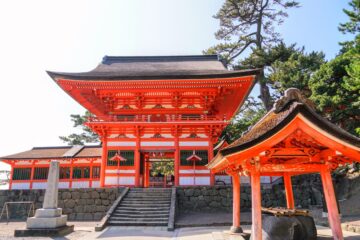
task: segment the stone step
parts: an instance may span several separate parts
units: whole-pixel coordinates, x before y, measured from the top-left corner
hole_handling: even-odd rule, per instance
[[[129,204],[151,204],[149,205],[154,204],[170,204],[170,201],[142,201],[126,200],[128,201],[123,201],[120,203]]]
[[[136,202],[131,202],[133,203],[120,203],[119,207],[140,207],[144,206],[151,207],[170,207],[170,203],[163,203],[151,202],[144,204]]]
[[[114,211],[114,214],[150,214],[148,215],[155,214],[169,214],[169,209],[161,210],[142,210],[132,209],[130,210],[118,209]]]
[[[116,221],[139,222],[155,222],[164,221],[168,221],[168,217],[162,217],[144,218],[137,218],[123,217],[111,216],[110,219],[112,221]]]
[[[122,217],[135,218],[150,218],[163,217],[167,218],[169,217],[169,213],[157,213],[155,212],[150,214],[148,213],[133,213],[129,214],[123,213],[115,213],[110,217]]]
[[[136,191],[147,192],[156,192],[160,191],[171,192],[172,189],[170,188],[132,188],[131,187],[130,192]]]
[[[124,198],[126,199],[122,200],[122,202],[125,201],[150,201],[148,202],[155,201],[169,201],[172,199],[166,198],[151,198],[153,199],[149,198]]]
[[[132,196],[134,195],[129,195],[125,197],[127,198],[125,199],[151,199],[155,200],[160,199],[169,199],[172,197],[170,196],[156,196],[142,195]]]
[[[135,210],[140,211],[169,211],[169,207],[156,207],[158,208],[150,207],[140,207],[136,208],[130,207],[125,207],[126,206],[119,208],[119,206],[116,210],[116,211],[121,210],[132,210],[137,211]]]
[[[155,222],[139,222],[127,221],[123,221],[109,220],[108,223],[108,225],[115,226],[167,226],[168,224],[168,222],[167,221]]]
[[[134,193],[135,192],[130,192],[126,194],[128,195],[126,196],[169,196],[172,194],[170,193],[159,193],[161,192],[157,193],[142,193],[138,192]]]

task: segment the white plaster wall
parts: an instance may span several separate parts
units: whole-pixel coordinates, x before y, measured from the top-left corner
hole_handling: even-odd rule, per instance
[[[120,177],[119,182],[120,185],[135,185],[135,177],[130,177],[130,176],[128,177]]]
[[[107,173],[135,173],[135,170],[124,170],[118,169],[120,170],[116,169],[109,169],[105,170],[106,172]]]
[[[108,141],[107,146],[131,146],[135,147],[136,146],[136,142],[134,141],[125,141],[123,142],[109,142]]]
[[[30,189],[30,183],[12,183],[12,189]]]
[[[93,181],[92,184],[92,188],[99,188],[100,186],[100,181]]]
[[[89,188],[89,181],[73,181],[72,184],[72,188]]]
[[[143,141],[139,144],[142,146],[174,146],[174,142],[173,141],[169,142],[158,142],[154,141],[154,142]]]
[[[33,182],[32,188],[35,189],[46,189],[47,183],[48,182]]]
[[[194,172],[194,170],[192,169],[185,169],[187,170],[182,169],[184,170],[179,170],[180,173],[187,174],[193,174]],[[200,174],[210,174],[210,170],[195,170],[195,173]]]
[[[209,142],[207,141],[180,141],[179,144],[179,146],[191,146],[189,147],[196,146],[209,146]]]
[[[217,180],[218,181],[221,181],[225,183],[227,185],[232,183],[231,181],[231,177],[227,175],[215,175],[215,184]]]
[[[108,176],[106,176],[105,179],[105,185],[117,185],[118,183],[118,177]]]
[[[65,188],[69,188],[69,182],[59,182],[59,188],[64,189]]]
[[[195,177],[195,185],[210,185],[210,177]],[[194,185],[194,177],[180,177],[179,182],[180,185]]]

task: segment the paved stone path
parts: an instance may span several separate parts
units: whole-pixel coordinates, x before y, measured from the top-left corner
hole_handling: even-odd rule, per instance
[[[94,232],[95,222],[75,222],[75,232],[72,233],[64,237],[52,238],[43,237],[43,238],[38,237],[34,238],[13,238],[13,229],[25,227],[25,222],[11,222],[8,224],[4,222],[0,222],[0,240],[16,239],[17,240],[52,240],[50,239],[59,240],[93,240],[97,239],[112,240],[182,240],[236,240],[240,239],[235,235],[228,234],[229,227],[225,226],[209,227],[204,227],[182,228],[177,229],[173,232],[167,232],[164,228],[158,227],[109,227],[100,232]],[[324,240],[328,240],[332,239],[330,229],[318,226],[318,231],[319,239]],[[360,240],[360,234],[344,231],[345,240]],[[245,232],[250,233],[250,225],[244,225],[243,228]]]

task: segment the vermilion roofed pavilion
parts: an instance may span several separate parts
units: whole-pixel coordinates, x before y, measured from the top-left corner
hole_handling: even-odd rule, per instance
[[[87,124],[93,130],[100,135],[103,149],[101,167],[100,186],[128,185],[149,187],[149,164],[154,153],[158,154],[174,161],[175,178],[174,185],[214,185],[214,177],[205,166],[213,156],[213,146],[223,129],[228,123],[242,104],[252,87],[255,81],[257,70],[235,71],[228,71],[215,55],[199,56],[119,57],[104,57],[103,61],[93,71],[82,73],[70,73],[48,72],[58,85],[66,92],[94,115]],[[120,166],[111,160],[118,151],[134,161],[130,164],[124,164]],[[197,162],[195,170],[192,169],[192,164],[185,160],[194,152],[201,157],[202,161]]]
[[[360,139],[350,134],[329,122],[315,112],[310,101],[301,96],[300,90],[295,89],[288,89],[283,98],[276,102],[273,109],[269,112],[256,124],[240,138],[233,143],[219,151],[215,157],[208,165],[212,172],[225,171],[233,178],[233,231],[241,231],[240,224],[240,184],[239,175],[246,175],[251,177],[252,199],[252,239],[257,240],[262,239],[261,208],[260,176],[283,176],[287,202],[287,207],[291,209],[295,208],[291,180],[292,176],[303,174],[320,173],[322,181],[327,208],[329,212],[328,216],[334,239],[343,239],[336,200],[331,175],[331,171],[339,166],[339,164],[351,163],[355,161],[360,161]]]

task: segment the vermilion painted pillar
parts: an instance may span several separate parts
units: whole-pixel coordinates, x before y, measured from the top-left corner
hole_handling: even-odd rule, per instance
[[[90,172],[89,185],[90,189],[92,187],[93,177],[93,160],[90,160]]]
[[[213,158],[213,145],[211,140],[211,138],[209,142],[208,155],[208,162],[210,162]],[[210,185],[213,186],[214,186],[215,182],[215,176],[210,170]]]
[[[11,168],[11,170],[9,182],[9,190],[13,189],[12,188],[12,184],[14,172],[14,165],[12,164],[10,164]]]
[[[176,134],[175,139],[175,144],[174,161],[174,184],[175,186],[179,186],[179,171],[180,157],[179,142],[179,138],[178,134]]]
[[[100,181],[100,187],[104,187],[105,185],[105,172],[107,161],[108,150],[107,149],[107,141],[106,137],[103,137],[102,142],[102,159],[101,164]]]
[[[72,187],[73,173],[74,161],[72,158],[70,161],[70,173],[69,184],[69,188],[73,188]]]
[[[283,177],[284,181],[285,191],[286,194],[287,208],[291,209],[295,209],[295,205],[294,200],[293,191],[291,179],[291,175],[290,175],[287,173],[285,173]]]
[[[34,173],[35,162],[36,161],[32,160],[31,170],[30,181],[30,189],[34,188],[33,187]]]
[[[320,172],[323,186],[323,190],[327,206],[328,212],[328,220],[332,231],[333,237],[336,240],[344,240],[342,232],[341,225],[338,208],[335,195],[333,184],[329,168],[325,168]]]
[[[149,160],[148,157],[145,157],[144,160],[145,161],[144,164],[144,186],[145,188],[149,187],[149,167],[148,163],[149,165],[148,160]]]
[[[135,165],[134,163],[135,171],[135,187],[140,187],[140,136],[138,136],[136,142],[135,156]]]
[[[251,185],[252,205],[252,237],[251,235],[252,240],[262,240],[262,225],[261,204],[261,192],[260,177],[260,173],[257,171],[253,171],[251,174]]]
[[[234,173],[232,176],[233,194],[233,224],[230,230],[231,232],[236,233],[242,233],[243,231],[240,225],[240,181],[240,177],[238,173]]]

